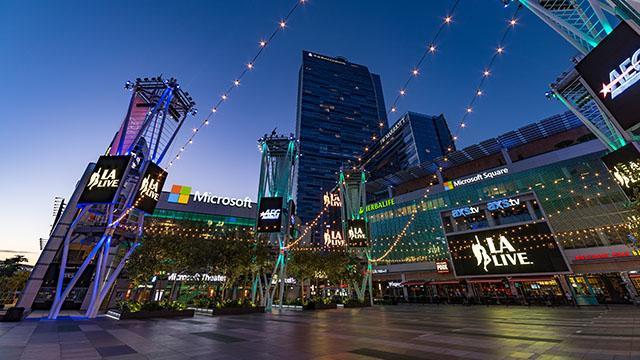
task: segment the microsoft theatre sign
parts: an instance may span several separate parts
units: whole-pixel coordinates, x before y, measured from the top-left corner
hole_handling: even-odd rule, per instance
[[[217,195],[210,192],[206,192],[194,191],[191,201],[199,203],[207,203],[215,205],[232,206],[237,207],[252,208],[252,201],[250,197],[241,198],[237,198]],[[171,203],[185,204],[189,204],[192,187],[188,186],[178,185],[173,185],[167,201]]]
[[[449,181],[443,182],[444,190],[451,190],[457,187],[465,185],[473,184],[481,182],[485,180],[489,180],[501,176],[509,174],[509,169],[506,167],[494,170],[482,172],[471,176]]]

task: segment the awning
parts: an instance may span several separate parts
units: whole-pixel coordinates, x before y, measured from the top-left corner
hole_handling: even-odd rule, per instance
[[[500,283],[503,281],[500,279],[470,279],[466,281],[469,283]]]
[[[401,286],[417,286],[424,285],[427,283],[424,281],[405,281],[400,283]]]
[[[427,284],[431,285],[446,285],[459,284],[459,281],[457,280],[449,280],[445,281],[432,281]]]
[[[555,278],[551,276],[547,277],[528,277],[512,278],[508,280],[511,282],[529,282],[548,281],[555,281]]]

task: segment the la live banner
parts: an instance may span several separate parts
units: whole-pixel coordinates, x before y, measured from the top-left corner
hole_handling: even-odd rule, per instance
[[[632,130],[637,127],[640,122],[640,35],[633,28],[623,21],[575,66],[576,70],[587,84],[595,98],[602,104],[624,130]]]
[[[502,276],[521,274],[551,274],[566,273],[570,271],[563,255],[549,227],[545,221],[497,228],[446,236],[456,277]]]

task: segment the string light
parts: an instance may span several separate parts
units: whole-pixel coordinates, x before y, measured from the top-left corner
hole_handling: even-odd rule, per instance
[[[268,38],[259,40],[259,48],[250,61],[246,64],[246,68],[241,71],[239,75],[235,79],[233,83],[223,94],[216,104],[212,107],[212,111],[208,113],[206,117],[194,131],[181,148],[186,148],[187,145],[193,144],[193,139],[201,128],[209,123],[213,114],[217,112],[222,103],[229,98],[229,96],[234,89],[238,88],[242,79],[247,73],[249,71],[254,69],[254,65],[261,56],[264,50],[274,39],[279,32],[284,30],[287,23],[298,8],[306,2],[305,0],[298,0],[290,9],[286,16],[281,20],[279,22],[277,26]],[[184,150],[180,150],[169,162],[165,169],[165,170],[174,165],[175,161],[180,158],[180,153],[184,152]]]

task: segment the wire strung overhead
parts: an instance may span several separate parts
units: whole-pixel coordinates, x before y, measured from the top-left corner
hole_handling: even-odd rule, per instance
[[[392,113],[396,112],[400,100],[407,94],[407,90],[411,82],[421,74],[423,69],[424,63],[428,55],[432,55],[436,53],[438,46],[438,40],[446,27],[453,23],[453,15],[460,1],[461,0],[455,0],[440,24],[431,40],[427,45],[421,56],[414,67],[411,70],[409,75],[403,85],[399,90],[393,102],[387,111],[387,117]],[[372,137],[372,142],[363,149],[365,153],[379,141],[375,134]],[[362,157],[358,157],[359,166],[364,166],[367,164],[368,160],[362,163]],[[384,147],[377,149],[376,153],[382,151]],[[379,126],[382,128],[385,123],[380,122]],[[371,159],[372,157],[367,158]]]
[[[246,74],[254,69],[256,63],[264,52],[265,48],[274,40],[277,34],[285,29],[290,19],[298,8],[307,2],[307,0],[297,0],[284,18],[280,20],[271,34],[266,39],[261,39],[258,43],[258,49],[249,62],[244,65],[238,76],[236,76],[232,83],[221,95],[202,122],[198,126],[193,128],[191,134],[172,159],[165,168],[165,170],[172,166],[176,161],[180,159],[187,147],[192,144],[194,139],[201,130],[210,123],[212,117],[229,98],[231,93],[240,86],[242,80]]]
[[[508,36],[513,30],[518,22],[517,16],[522,6],[517,6],[513,14],[507,22],[507,27],[503,30],[498,47],[495,49],[487,66],[483,71],[479,84],[475,91],[473,96],[462,117],[461,121],[459,122],[453,137],[454,144],[459,138],[459,134],[462,129],[466,128],[466,119],[473,110],[473,106],[479,97],[483,95],[483,87],[485,83],[490,75],[497,58],[505,54],[505,42]],[[415,219],[417,210],[413,210],[401,232],[397,234],[391,246],[379,257],[371,261],[378,262],[385,259],[395,248],[406,233],[408,229]],[[427,188],[422,196],[425,200],[429,194],[429,188]],[[447,149],[447,155],[454,150],[452,146]],[[447,161],[447,158],[445,154],[444,160]]]

